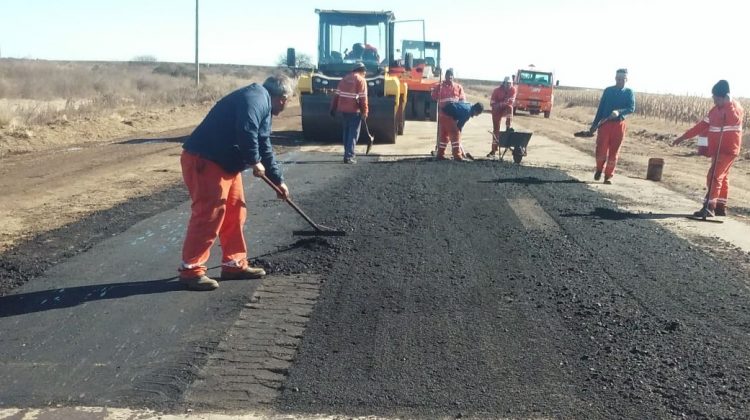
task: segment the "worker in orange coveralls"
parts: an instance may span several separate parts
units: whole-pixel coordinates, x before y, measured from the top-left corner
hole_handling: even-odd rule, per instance
[[[438,116],[439,132],[438,136],[439,140],[437,158],[441,160],[446,159],[445,154],[445,150],[449,141],[452,143],[452,154],[455,160],[464,160],[464,156],[460,141],[460,131],[457,126],[454,119],[447,115],[444,111],[445,105],[452,102],[464,102],[466,98],[463,88],[460,84],[454,81],[454,72],[452,68],[445,70],[445,79],[440,85],[433,88],[431,94],[433,99],[437,101],[439,113]]]
[[[598,130],[596,141],[596,170],[593,178],[598,181],[604,171],[604,184],[611,184],[611,178],[613,177],[619,155],[619,151],[626,131],[626,117],[635,111],[635,96],[632,90],[625,87],[628,74],[627,69],[617,69],[615,78],[616,84],[605,89],[602,95],[595,118],[588,132],[592,134]]]
[[[500,124],[504,116],[506,119],[506,131],[511,129],[513,110],[513,106],[515,101],[517,90],[513,84],[510,77],[505,76],[502,84],[493,91],[490,102],[491,108],[493,127],[493,138],[491,152],[487,154],[487,157],[494,157],[498,151],[499,147],[498,141],[500,137]]]
[[[330,107],[330,116],[335,119],[337,111],[341,114],[343,122],[344,163],[351,164],[356,163],[355,154],[355,147],[360,134],[360,129],[362,121],[367,119],[368,115],[368,94],[367,83],[365,78],[366,72],[366,68],[365,64],[361,62],[357,62],[352,69],[351,72],[342,78],[338,85],[338,89],[334,95]]]
[[[220,283],[206,275],[206,266],[212,246],[218,235],[221,245],[221,280],[258,279],[266,274],[262,268],[251,267],[247,260],[247,248],[243,230],[247,212],[241,172],[252,167],[253,174],[258,177],[265,175],[280,188],[279,198],[288,198],[289,191],[284,181],[270,141],[272,116],[280,114],[293,94],[292,83],[288,77],[280,75],[267,78],[263,85],[255,83],[232,92],[217,102],[184,143],[181,158],[182,174],[192,202],[186,237],[182,248],[182,263],[180,267],[180,282],[190,290],[206,291],[218,288]]]
[[[712,87],[712,95],[715,106],[711,109],[706,117],[692,128],[674,140],[672,145],[676,145],[687,139],[700,135],[708,137],[708,156],[712,157],[712,164],[708,171],[707,178],[708,191],[702,208],[694,213],[695,216],[701,217],[726,216],[729,184],[728,176],[730,169],[740,153],[742,138],[742,128],[744,112],[739,102],[730,98],[729,83],[725,80],[721,80]]]

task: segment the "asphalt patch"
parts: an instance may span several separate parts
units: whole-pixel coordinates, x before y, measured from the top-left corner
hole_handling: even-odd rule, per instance
[[[742,418],[750,409],[749,295],[745,272],[736,268],[740,253],[710,255],[680,239],[642,215],[622,212],[593,190],[557,171],[495,162],[458,163],[419,161],[358,165],[346,182],[316,195],[317,212],[353,233],[335,241],[336,247],[316,250],[301,247],[273,261],[325,261],[324,285],[277,407],[292,413],[322,412],[355,415],[379,414],[424,418],[451,416],[585,418]],[[514,199],[537,204],[561,229],[528,229],[508,203]]]

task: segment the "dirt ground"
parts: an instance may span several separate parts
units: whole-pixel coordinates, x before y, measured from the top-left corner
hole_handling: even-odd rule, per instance
[[[181,179],[179,164],[180,142],[204,116],[210,107],[207,105],[147,111],[124,110],[115,116],[100,119],[58,123],[33,130],[30,138],[15,138],[8,131],[0,132],[0,185],[7,198],[0,203],[0,224],[3,228],[0,238],[0,251],[29,238],[76,221],[95,212],[111,208],[130,199],[147,196],[179,183]],[[275,128],[281,130],[299,123],[299,107],[294,107],[287,114],[276,120]]]
[[[8,128],[0,131],[0,183],[5,199],[0,202],[0,249],[2,269],[0,294],[40,272],[63,256],[80,252],[99,236],[118,232],[99,232],[91,238],[64,238],[64,228],[93,216],[108,217],[119,213],[123,229],[136,220],[132,215],[144,216],[185,200],[178,160],[181,138],[189,133],[210,108],[210,103],[202,106],[182,107],[147,111],[129,108],[103,118],[72,121],[64,120],[20,134]],[[705,192],[703,185],[708,160],[694,154],[694,144],[673,148],[666,143],[690,126],[686,124],[675,124],[635,117],[630,122],[628,136],[623,148],[620,166],[621,174],[644,176],[649,157],[663,157],[666,161],[662,184],[698,202]],[[550,119],[520,115],[515,120],[535,132],[592,155],[593,140],[575,138],[570,134],[586,126],[593,113],[592,109],[558,106]],[[750,160],[743,156],[737,161],[732,171],[731,210],[735,219],[749,221],[750,209]],[[274,120],[274,131],[298,136],[300,125],[298,104],[293,104],[286,112]],[[488,88],[470,90],[475,99],[487,100]],[[277,139],[279,151],[295,144]],[[50,237],[63,235],[63,241],[53,241]],[[29,254],[38,256],[29,262]],[[144,213],[135,209],[149,209]]]

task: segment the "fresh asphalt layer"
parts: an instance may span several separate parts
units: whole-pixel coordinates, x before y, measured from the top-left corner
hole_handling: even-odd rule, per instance
[[[707,254],[644,217],[620,211],[611,202],[560,171],[495,162],[434,162],[422,158],[382,163],[366,157],[356,165],[340,165],[340,155],[300,154],[286,156],[286,172],[296,201],[316,220],[348,231],[347,237],[299,241],[290,234],[305,224],[260,182],[246,182],[250,219],[246,227],[251,255],[272,272],[265,282],[295,274],[321,280],[320,290],[290,367],[272,370],[282,377],[277,396],[265,407],[289,413],[371,414],[429,418],[441,416],[597,418],[743,418],[750,410],[750,297],[746,273],[737,267],[742,254]],[[99,405],[176,409],[184,406],[215,407],[194,385],[221,344],[238,340],[231,331],[259,284],[253,281],[225,282],[212,293],[186,292],[173,279],[189,209],[185,204],[154,216],[60,264],[0,300],[0,406]],[[225,408],[238,412],[259,408],[240,394]],[[217,266],[218,247],[211,265]]]
[[[643,217],[619,211],[582,183],[557,171],[493,162],[456,163],[408,160],[363,166],[339,187],[327,189],[317,200],[330,203],[337,220],[354,234],[337,242],[339,257],[326,275],[327,279],[277,406],[292,411],[419,416],[458,415],[587,418],[660,418],[674,416],[740,418],[750,412],[750,348],[747,277],[729,257],[716,258],[699,250]]]
[[[141,221],[133,209],[132,227],[59,264],[0,299],[0,406],[35,407],[52,404],[107,405],[168,409],[176,404],[259,284],[255,281],[227,281],[211,293],[187,292],[176,280],[182,243],[190,208],[185,192],[182,205]],[[245,173],[244,182],[249,211],[246,235],[251,258],[296,246],[291,230],[306,229],[305,223],[262,182]],[[53,239],[75,248],[86,237],[109,229],[107,217],[94,217],[64,231],[66,237]],[[307,165],[287,165],[287,174],[291,179],[302,178],[301,173],[335,175],[345,169],[305,159],[298,161]],[[41,238],[23,248],[26,259],[45,259],[45,248],[53,240]],[[312,194],[326,183],[292,182],[295,193]],[[212,252],[209,275],[219,275],[220,249],[217,245]],[[295,159],[294,153],[284,157]]]

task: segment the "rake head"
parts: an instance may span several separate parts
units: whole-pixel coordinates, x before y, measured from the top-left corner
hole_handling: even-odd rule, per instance
[[[314,230],[302,231],[293,231],[293,236],[321,236],[325,237],[340,236],[346,236],[346,231],[340,230],[321,225],[316,225]]]

